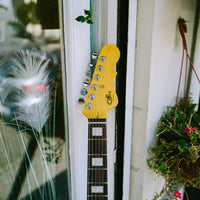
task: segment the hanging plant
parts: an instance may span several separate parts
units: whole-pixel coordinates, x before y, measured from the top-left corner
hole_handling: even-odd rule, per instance
[[[92,0],[90,0],[91,4],[91,11],[89,10],[84,9],[84,12],[85,16],[83,16],[81,15],[76,18],[75,19],[79,22],[84,23],[85,22],[89,24],[93,24],[92,18],[93,12],[93,4]]]
[[[200,120],[200,113],[195,111],[196,104],[193,103],[191,98],[181,98],[177,104],[176,123],[177,124],[173,125],[174,121],[174,117],[176,106],[168,106],[166,111],[164,112],[157,125],[156,135],[157,137],[157,142],[156,146],[151,146],[149,151],[153,156],[148,160],[148,164],[150,168],[155,170],[155,172],[163,176],[166,181],[166,185],[164,191],[168,189],[172,194],[168,193],[168,196],[180,198],[179,191],[173,189],[183,184],[186,188],[190,186],[200,188],[200,157],[199,159],[200,151],[200,128],[199,124]]]
[[[188,54],[186,41],[185,36],[187,29],[184,19],[179,19],[179,30],[182,38],[183,44],[183,53],[180,74],[177,95],[176,102],[174,106],[168,106],[166,110],[160,119],[157,124],[156,134],[157,140],[156,145],[149,148],[149,152],[152,156],[147,160],[148,166],[160,175],[164,177],[166,183],[164,187],[160,193],[155,195],[154,200],[158,199],[160,197],[166,192],[170,199],[181,199],[181,192],[177,189],[181,186],[186,187],[195,187],[200,189],[200,112],[195,110],[196,106],[191,98],[186,96],[187,72],[187,60],[189,60],[193,69],[198,80],[200,82],[196,72],[190,58]],[[186,54],[186,69],[184,93],[184,97],[182,98],[179,97],[180,84],[183,66],[184,54]],[[187,192],[185,192],[187,200],[188,198]]]

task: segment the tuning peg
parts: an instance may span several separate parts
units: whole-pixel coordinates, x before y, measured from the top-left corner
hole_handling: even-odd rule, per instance
[[[94,79],[97,81],[99,81],[101,77],[99,76],[101,75],[96,74],[98,75],[95,75]]]
[[[86,95],[88,92],[86,88],[82,88],[80,92],[81,94],[82,95]]]
[[[89,111],[92,107],[92,104],[88,103],[87,102],[86,107]]]
[[[78,101],[79,104],[84,104],[85,103],[85,99],[83,98],[79,98]]]
[[[93,52],[92,55],[92,59],[95,60],[96,60],[98,56],[97,52]]]
[[[89,86],[90,82],[90,80],[89,79],[85,79],[83,83],[83,84],[85,87]]]
[[[89,95],[89,99],[92,100],[96,99],[95,98],[95,95],[93,93]]]
[[[106,61],[106,57],[105,56],[101,56],[100,59],[101,62],[105,62]]]
[[[92,86],[92,90],[95,90],[93,91],[97,90],[98,86],[95,84],[93,85]]]
[[[97,66],[97,70],[101,72],[102,70],[103,72],[103,67],[104,66],[101,65]]]
[[[89,70],[87,70],[86,75],[87,76],[90,78],[91,78],[91,71]]]

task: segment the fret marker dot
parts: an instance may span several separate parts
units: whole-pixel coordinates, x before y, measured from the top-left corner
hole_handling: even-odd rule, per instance
[[[92,166],[103,166],[103,158],[92,158]]]
[[[103,186],[91,186],[91,193],[103,193],[104,191],[103,190]]]
[[[92,127],[92,136],[102,136],[103,134],[102,127]]]

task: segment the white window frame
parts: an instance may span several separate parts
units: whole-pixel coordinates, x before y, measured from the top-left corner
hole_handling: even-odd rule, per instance
[[[83,10],[90,7],[89,0],[67,0],[69,1],[62,0],[63,18],[63,29],[64,33],[63,35],[65,51],[65,60],[66,66],[64,70],[64,82],[66,89],[64,89],[65,103],[65,110],[68,110],[69,127],[67,127],[69,131],[69,150],[71,174],[71,200],[86,199],[87,191],[87,120],[82,113],[82,107],[77,102],[84,77],[87,69],[87,65],[90,60],[90,49],[97,51],[99,51],[102,46],[106,44],[116,44],[117,40],[117,0],[93,0],[94,10],[94,18],[95,28],[91,29],[92,33],[92,38],[90,38],[90,25],[84,23],[83,25],[75,20],[76,17],[84,14]],[[114,152],[115,112],[113,110],[108,113],[107,120],[107,128],[108,136],[108,180],[109,184],[108,188],[109,196],[109,200],[114,200],[114,163],[115,159]]]

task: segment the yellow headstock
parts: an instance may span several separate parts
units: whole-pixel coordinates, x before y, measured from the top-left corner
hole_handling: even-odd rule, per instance
[[[100,52],[94,72],[93,76],[88,93],[84,106],[83,110],[83,114],[89,119],[106,118],[107,112],[118,105],[118,100],[114,87],[114,81],[115,77],[118,73],[114,71],[114,66],[115,66],[120,56],[120,52],[119,49],[114,45],[110,44],[103,47]]]

